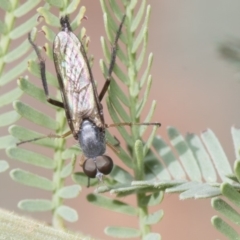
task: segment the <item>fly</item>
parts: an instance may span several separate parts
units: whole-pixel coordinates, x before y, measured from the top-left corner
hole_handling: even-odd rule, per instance
[[[45,70],[45,62],[37,46],[31,38],[30,32],[28,36],[29,41],[36,53],[38,58],[42,82],[47,101],[51,104],[64,109],[70,130],[66,133],[60,136],[53,136],[63,138],[71,134],[78,141],[84,156],[86,160],[82,164],[84,173],[90,178],[98,178],[101,182],[103,175],[109,174],[113,167],[113,162],[111,158],[105,154],[106,148],[105,129],[109,127],[127,125],[131,126],[139,123],[119,123],[109,125],[105,123],[101,101],[106,93],[111,81],[111,76],[116,59],[117,43],[120,36],[125,17],[124,15],[121,22],[112,47],[112,52],[110,64],[108,71],[108,75],[102,90],[98,96],[90,66],[85,49],[82,43],[72,31],[68,16],[61,17],[60,21],[61,27],[61,31],[57,34],[53,43],[53,54],[54,62],[62,98],[62,102],[56,100],[49,97],[48,87]],[[160,126],[160,123],[142,123],[138,125],[153,125]]]

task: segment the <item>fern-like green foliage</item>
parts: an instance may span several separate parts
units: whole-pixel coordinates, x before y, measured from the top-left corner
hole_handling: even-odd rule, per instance
[[[53,175],[51,180],[37,174],[21,169],[12,169],[10,175],[13,180],[25,185],[52,192],[52,199],[26,199],[22,200],[18,203],[18,207],[24,210],[31,211],[53,211],[53,219],[52,221],[54,226],[63,227],[64,221],[73,222],[77,221],[78,215],[76,210],[68,206],[63,204],[64,199],[68,199],[78,197],[82,187],[76,184],[65,186],[64,180],[72,174],[76,159],[75,155],[81,151],[76,147],[66,150],[65,139],[58,139],[54,140],[47,138],[41,140],[33,142],[34,143],[54,150],[54,157],[51,159],[42,153],[38,153],[28,150],[23,147],[11,147],[7,149],[8,156],[14,159],[52,171]],[[66,120],[64,111],[52,107],[47,104],[43,89],[35,86],[27,77],[21,77],[18,81],[19,87],[21,91],[38,101],[46,104],[46,108],[50,107],[52,111],[56,111],[56,120],[40,111],[34,107],[19,100],[14,102],[13,106],[18,115],[26,119],[31,122],[46,128],[48,132],[54,132],[60,135],[66,131]],[[82,18],[84,17],[85,7],[79,8],[80,1],[62,2],[64,1],[49,1],[42,7],[38,8],[38,16],[40,15],[49,26],[59,26],[59,17],[52,14],[51,9],[58,7],[61,15],[72,14],[78,8],[77,18],[73,20],[73,26],[78,27]],[[14,125],[9,128],[11,135],[20,141],[25,141],[40,137],[44,135],[18,125]],[[35,60],[28,60],[28,69],[31,74],[40,78],[39,66]],[[51,47],[55,34],[48,26],[43,26],[42,30],[45,34],[46,38],[51,42]],[[48,83],[58,88],[57,78],[49,72],[46,72]],[[48,44],[45,44],[46,54],[52,60],[52,51]],[[37,29],[32,27],[32,31],[31,35],[37,37]],[[37,22],[37,18],[35,15],[34,22]],[[68,163],[64,160],[71,159]],[[56,98],[60,98],[59,92]],[[35,57],[35,53],[30,53]]]
[[[149,62],[144,66],[148,36],[148,25],[151,9],[145,0],[138,4],[138,1],[122,1],[123,6],[117,4],[116,1],[110,1],[100,0],[101,6],[104,13],[104,24],[106,33],[108,40],[102,37],[101,42],[105,58],[105,61],[101,60],[100,65],[102,72],[106,78],[111,56],[111,46],[108,42],[113,43],[117,29],[123,15],[122,6],[126,14],[126,18],[124,24],[125,27],[120,36],[117,53],[117,61],[114,67],[114,72],[107,98],[107,108],[114,123],[125,122],[140,123],[142,116],[142,111],[148,99],[152,78],[149,74],[153,58],[152,52],[147,58]],[[134,180],[145,180],[144,159],[150,148],[158,127],[153,127],[151,134],[147,137],[148,141],[143,144],[141,140],[146,129],[146,126],[133,126],[130,130],[131,134],[128,133],[124,127],[118,127],[119,132],[128,146],[129,151],[124,150],[121,143],[118,156],[130,171],[127,171],[116,165],[110,175],[112,180],[109,184],[98,188],[96,192],[101,192],[119,190],[123,188],[128,188],[128,194],[132,193],[136,194],[138,207],[131,206],[121,201],[112,200],[110,198],[95,194],[88,195],[88,200],[94,204],[122,213],[138,217],[141,228],[137,229],[130,228],[126,226],[119,227],[113,226],[109,226],[105,229],[105,233],[113,237],[131,238],[140,236],[147,239],[152,234],[157,235],[156,239],[160,238],[160,234],[151,233],[150,225],[158,222],[162,216],[162,210],[152,214],[148,214],[148,204],[144,204],[147,198],[150,201],[151,196],[147,192],[135,191],[130,184]],[[150,122],[156,105],[156,101],[153,101],[149,111],[143,122]],[[158,199],[155,204],[160,203],[162,196],[160,192],[153,196],[153,199]],[[127,87],[128,93],[122,91],[119,85],[119,81]],[[106,139],[112,144],[116,143],[115,139],[108,134]],[[140,96],[143,91],[143,97]]]
[[[14,85],[13,81],[17,79],[26,69],[26,63],[30,56],[25,56],[30,46],[28,44],[27,40],[25,41],[19,46],[13,50],[9,51],[11,44],[16,41],[26,33],[26,31],[30,31],[36,24],[33,20],[36,16],[34,16],[23,24],[15,28],[15,22],[34,8],[41,0],[31,1],[26,1],[25,4],[19,5],[19,0],[14,0],[8,1],[0,0],[0,6],[5,14],[0,23],[0,84],[2,92],[6,92],[0,97],[0,108],[7,107],[15,100],[19,98],[22,94],[22,92],[19,88],[14,86],[15,87],[10,90],[3,91],[3,89],[7,89],[9,84]],[[0,115],[1,122],[0,127],[2,128],[14,123],[20,118],[20,115],[15,111],[7,109],[8,111]],[[10,145],[15,144],[15,140],[11,135],[0,136],[0,149],[4,149]],[[0,172],[7,170],[9,166],[8,162],[4,160],[0,160]],[[15,67],[11,68],[11,70],[6,70],[6,65],[9,64],[15,65],[13,64],[21,58],[25,58]]]
[[[88,201],[93,204],[118,213],[134,216],[139,222],[139,229],[126,226],[109,226],[105,228],[105,233],[115,238],[127,238],[140,237],[144,239],[161,239],[160,233],[151,232],[151,226],[162,220],[163,212],[160,208],[152,213],[151,206],[160,206],[165,192],[170,193],[180,193],[180,199],[196,198],[212,198],[212,206],[233,224],[238,224],[240,217],[237,211],[239,206],[239,192],[240,184],[239,161],[236,162],[233,172],[225,153],[215,134],[209,128],[199,136],[192,134],[184,136],[175,128],[171,127],[167,128],[170,145],[164,139],[156,135],[157,127],[152,127],[149,136],[144,136],[147,126],[132,126],[128,132],[125,127],[119,126],[118,131],[125,142],[120,143],[118,157],[126,165],[124,169],[115,165],[109,177],[104,178],[104,184],[98,186],[95,192],[87,196]],[[1,40],[0,83],[2,87],[19,76],[18,83],[19,87],[0,97],[0,107],[13,103],[15,111],[11,111],[1,116],[1,128],[14,123],[20,116],[33,123],[44,127],[48,133],[53,132],[60,135],[67,131],[66,118],[63,110],[52,107],[47,103],[43,89],[36,86],[30,79],[34,76],[40,77],[39,68],[33,51],[18,65],[8,72],[3,73],[5,65],[18,59],[29,51],[30,45],[26,40],[15,50],[8,52],[10,41],[25,35],[30,31],[34,39],[38,38],[37,27],[38,23],[37,18],[41,14],[44,24],[41,29],[44,33],[48,42],[43,47],[48,57],[47,61],[52,60],[52,43],[56,34],[52,29],[59,26],[59,17],[77,11],[76,18],[72,20],[71,25],[73,30],[79,29],[80,22],[84,16],[86,9],[79,6],[81,0],[46,0],[43,7],[38,8],[38,13],[22,25],[14,29],[15,18],[20,17],[36,6],[40,1],[28,1],[19,7],[17,0],[6,1],[0,0],[0,5],[6,12],[6,22],[0,22]],[[148,25],[151,9],[146,0],[124,0],[120,1],[110,0],[100,0],[103,12],[104,24],[107,38],[100,38],[105,59],[100,61],[100,67],[106,78],[111,56],[111,48],[118,28],[124,14],[127,14],[118,44],[117,57],[109,90],[106,98],[108,110],[114,123],[127,122],[137,123],[153,121],[156,102],[152,101],[150,109],[147,115],[143,117],[142,112],[149,96],[152,79],[150,72],[153,59],[153,54],[146,55],[148,35]],[[74,169],[76,158],[81,152],[78,146],[67,148],[65,139],[55,139],[45,138],[31,143],[54,150],[53,158],[46,157],[43,150],[39,153],[24,149],[23,144],[16,148],[15,143],[45,136],[43,134],[18,125],[12,125],[9,129],[11,136],[0,137],[0,148],[7,148],[8,157],[51,171],[52,180],[25,169],[12,169],[9,174],[13,180],[19,183],[44,190],[52,193],[52,199],[23,199],[18,204],[19,208],[29,211],[53,211],[53,226],[64,227],[64,221],[73,222],[79,218],[76,210],[65,204],[65,200],[77,197],[81,190],[81,186],[86,186],[86,176],[81,172],[75,174]],[[230,239],[240,239],[238,234],[231,225],[218,216],[213,216],[212,221],[213,225]],[[55,118],[48,116],[29,103],[18,100],[22,93],[26,94],[56,113]],[[119,199],[112,199],[100,193],[109,192],[119,197],[126,196],[132,194],[136,195],[136,206],[132,206]],[[235,151],[236,159],[239,160],[240,130],[232,127],[232,137]],[[55,74],[46,71],[48,85],[59,88]],[[84,44],[87,49],[89,39],[86,35],[86,29],[82,28],[79,34],[79,39],[84,39]],[[108,131],[107,136],[107,141],[112,144],[116,144],[116,140]],[[0,164],[0,171],[5,171],[8,167],[8,163],[3,160]],[[65,186],[65,179],[71,176],[75,184]],[[19,77],[28,66],[29,77]],[[92,180],[91,186],[98,185],[97,180]],[[128,92],[123,91],[120,86],[124,85]],[[225,199],[234,204],[235,210]],[[60,99],[59,90],[55,99]],[[59,16],[53,14],[57,8]],[[226,196],[224,201],[220,195]]]
[[[240,182],[240,154],[239,149],[240,143],[239,136],[240,138],[240,133],[239,129],[232,128],[232,134],[235,151],[236,160],[234,166],[234,174],[228,176],[233,180],[233,184],[225,183],[221,183],[220,188],[221,194],[226,198],[224,199],[217,197],[212,199],[212,206],[217,212],[221,214],[224,218],[217,216],[212,217],[212,223],[218,231],[222,232],[228,239],[240,239],[240,234],[234,228],[234,226],[239,226],[240,219],[239,210],[240,205],[239,204],[240,196],[239,192]],[[219,47],[219,51],[222,57],[229,62],[239,68],[240,58],[240,48],[239,39],[235,39],[222,43]],[[226,222],[227,219],[230,224]],[[234,207],[230,206],[233,205]]]

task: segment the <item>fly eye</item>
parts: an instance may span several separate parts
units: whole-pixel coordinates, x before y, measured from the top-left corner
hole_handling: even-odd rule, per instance
[[[95,162],[94,163],[93,159],[90,158],[86,160],[83,165],[83,170],[86,175],[90,178],[95,178],[97,173],[97,168]]]
[[[94,159],[90,158],[85,161],[83,165],[83,170],[86,175],[90,178],[94,178],[98,176],[96,175],[99,173],[105,175],[109,174],[111,171],[113,167],[113,162],[111,158],[105,155],[101,155],[103,156],[99,156]]]
[[[111,158],[105,155],[101,155],[103,156],[98,156],[96,159],[96,164],[97,168],[99,171],[101,173],[105,175],[109,174],[112,170],[113,166],[113,162]]]

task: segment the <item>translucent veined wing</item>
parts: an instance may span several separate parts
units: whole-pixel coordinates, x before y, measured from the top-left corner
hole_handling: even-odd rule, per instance
[[[88,118],[93,121],[96,125],[101,127],[102,125],[99,114],[95,99],[93,85],[94,84],[91,80],[90,75],[86,61],[82,53],[81,43],[74,33],[69,30],[59,32],[54,41],[53,48],[53,53],[56,70],[58,74],[59,85],[62,89],[62,95],[65,107],[66,112],[70,117],[72,121],[73,125],[73,134],[78,132],[80,128],[81,123],[83,118]]]

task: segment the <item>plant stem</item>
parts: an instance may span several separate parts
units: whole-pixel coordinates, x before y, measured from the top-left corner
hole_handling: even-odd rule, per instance
[[[63,203],[63,199],[58,196],[58,190],[59,190],[63,187],[64,183],[63,179],[61,177],[61,172],[64,166],[64,159],[62,159],[62,154],[65,148],[65,146],[66,140],[62,138],[59,138],[54,141],[56,141],[56,145],[54,159],[56,167],[53,174],[53,182],[57,185],[55,186],[55,190],[53,193],[53,203],[54,207],[53,212],[53,216],[52,223],[54,227],[63,229],[65,228],[64,224],[64,220],[57,213],[57,208]],[[64,112],[62,109],[58,109],[56,115],[56,117],[57,121],[61,120],[57,129],[56,132],[58,135],[62,135],[64,133],[66,122],[66,120],[64,116]]]
[[[134,17],[134,9],[130,9],[131,1],[127,8],[127,35],[128,41],[127,50],[129,62],[128,69],[129,83],[130,81],[129,89],[130,111],[131,121],[138,123],[140,119],[136,117],[137,105],[139,98],[140,91],[139,90],[138,73],[136,69],[136,64],[137,60],[136,57],[136,53],[132,53],[133,46],[135,34],[135,31],[131,33],[131,27]],[[139,226],[142,233],[142,237],[146,235],[146,234],[150,232],[150,227],[144,223],[144,219],[148,214],[148,207],[140,205],[141,199],[145,197],[145,194],[141,193],[137,193],[136,198],[137,198],[137,202],[139,213]],[[138,164],[139,159],[137,159],[136,153],[134,148],[133,152],[134,172],[134,176],[135,180],[144,180],[143,169],[139,169]],[[136,142],[140,137],[140,127],[133,126],[131,130],[133,139],[133,147]],[[141,163],[140,166],[144,166]]]

